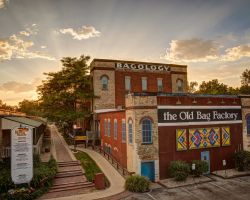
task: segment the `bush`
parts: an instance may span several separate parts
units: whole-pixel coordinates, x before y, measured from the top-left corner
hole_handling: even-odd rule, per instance
[[[132,192],[145,192],[149,191],[149,186],[150,182],[149,182],[148,178],[147,178],[143,176],[135,175],[136,176],[131,176],[126,179],[125,186],[126,189]]]
[[[240,171],[245,171],[246,169],[250,169],[250,152],[248,151],[241,150],[243,151],[236,152],[234,156],[235,160],[235,165],[239,172]]]
[[[192,164],[195,164],[195,170],[192,170],[192,174],[197,177],[201,176],[202,174],[208,171],[209,167],[207,162],[202,160],[193,160],[191,165],[192,167]]]
[[[188,176],[190,172],[190,168],[188,164],[185,162],[180,160],[178,161],[174,161],[170,163],[169,172],[170,172],[170,176],[175,178],[176,181],[182,181],[186,180],[186,179]]]
[[[15,187],[14,183],[12,182],[11,177],[10,167],[8,163],[1,163],[0,166],[0,199],[15,200],[30,200],[38,198],[40,196],[47,191],[52,184],[52,181],[57,171],[57,164],[53,157],[51,157],[49,162],[47,163],[42,163],[40,160],[39,156],[34,156],[34,175],[29,188],[27,184],[22,184]]]

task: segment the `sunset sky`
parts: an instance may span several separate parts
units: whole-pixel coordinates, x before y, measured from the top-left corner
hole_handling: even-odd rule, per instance
[[[13,106],[23,99],[36,99],[36,86],[40,84],[42,79],[45,79],[44,72],[57,71],[61,68],[60,59],[65,56],[71,56],[78,57],[82,54],[89,55],[93,58],[120,59],[155,62],[184,64],[188,65],[188,81],[206,81],[217,78],[222,82],[234,87],[240,85],[240,76],[244,69],[250,69],[250,0],[244,0],[221,1],[213,0],[103,0],[0,0],[0,99]]]

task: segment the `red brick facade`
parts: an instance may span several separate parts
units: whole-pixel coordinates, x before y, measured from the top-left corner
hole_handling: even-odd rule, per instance
[[[124,110],[119,112],[113,112],[98,114],[98,119],[100,122],[100,129],[101,145],[103,149],[107,151],[108,146],[111,150],[110,154],[125,168],[126,168],[127,164],[127,159],[126,142],[122,142],[122,119],[126,120],[125,119],[125,114]],[[110,136],[108,136],[107,131],[106,129],[106,135],[105,132],[104,122],[106,118],[106,125],[109,119],[110,121]],[[114,122],[115,118],[117,121],[117,139],[114,138]]]

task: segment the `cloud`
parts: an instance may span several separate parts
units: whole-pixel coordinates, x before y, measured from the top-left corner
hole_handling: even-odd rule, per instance
[[[26,27],[25,30],[19,32],[21,36],[22,35],[27,36],[27,37],[31,35],[37,35],[38,31],[38,29],[37,24],[33,24],[29,27]]]
[[[39,78],[35,78],[31,83],[25,83],[21,82],[13,81],[6,82],[1,85],[0,86],[0,91],[8,92],[12,92],[17,93],[27,92],[31,91],[36,90],[36,86],[40,85],[42,82],[43,81]]]
[[[242,44],[244,45],[240,45],[235,47],[229,48],[225,50],[226,54],[222,56],[222,61],[234,61],[239,60],[244,57],[250,57],[250,44]]]
[[[4,8],[6,6],[7,2],[6,0],[0,0],[0,9]]]
[[[12,48],[10,44],[9,45],[8,41],[1,39],[0,40],[0,61],[3,60],[9,60],[11,58],[12,54]]]
[[[164,58],[171,61],[176,62],[207,62],[207,61],[216,59],[219,57],[219,53],[220,45],[216,42],[213,40],[205,40],[197,38],[193,38],[195,39],[177,40],[173,40],[170,42],[170,46],[171,47],[166,50],[166,54],[162,57]]]
[[[0,61],[6,60],[10,60],[12,58],[27,58],[31,59],[38,58],[50,60],[55,60],[55,58],[51,56],[39,51],[34,51],[30,48],[34,46],[34,43],[31,41],[26,41],[14,34],[7,39],[0,39]]]
[[[70,34],[73,38],[74,39],[78,40],[87,39],[94,37],[98,37],[102,34],[100,32],[96,30],[93,26],[83,26],[79,29],[77,30],[71,29],[73,28],[60,29],[59,32],[63,34]]]
[[[43,49],[47,48],[47,46],[43,45],[40,47]]]

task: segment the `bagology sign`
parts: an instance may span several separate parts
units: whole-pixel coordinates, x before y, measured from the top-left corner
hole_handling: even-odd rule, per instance
[[[12,128],[11,137],[11,173],[12,181],[16,184],[29,183],[31,180],[33,176],[33,149],[32,128],[26,127],[17,127],[13,129]]]
[[[124,69],[139,70],[156,71],[170,71],[170,67],[166,65],[154,64],[148,64],[132,63],[126,63],[118,62],[114,64],[117,69]]]
[[[213,106],[209,107],[205,106],[174,106],[176,107],[168,106],[158,106],[158,120],[159,126],[179,125],[183,124],[184,125],[207,124],[214,124],[237,123],[241,123],[242,119],[241,112],[241,110],[239,106],[228,106],[230,107],[222,106]]]

